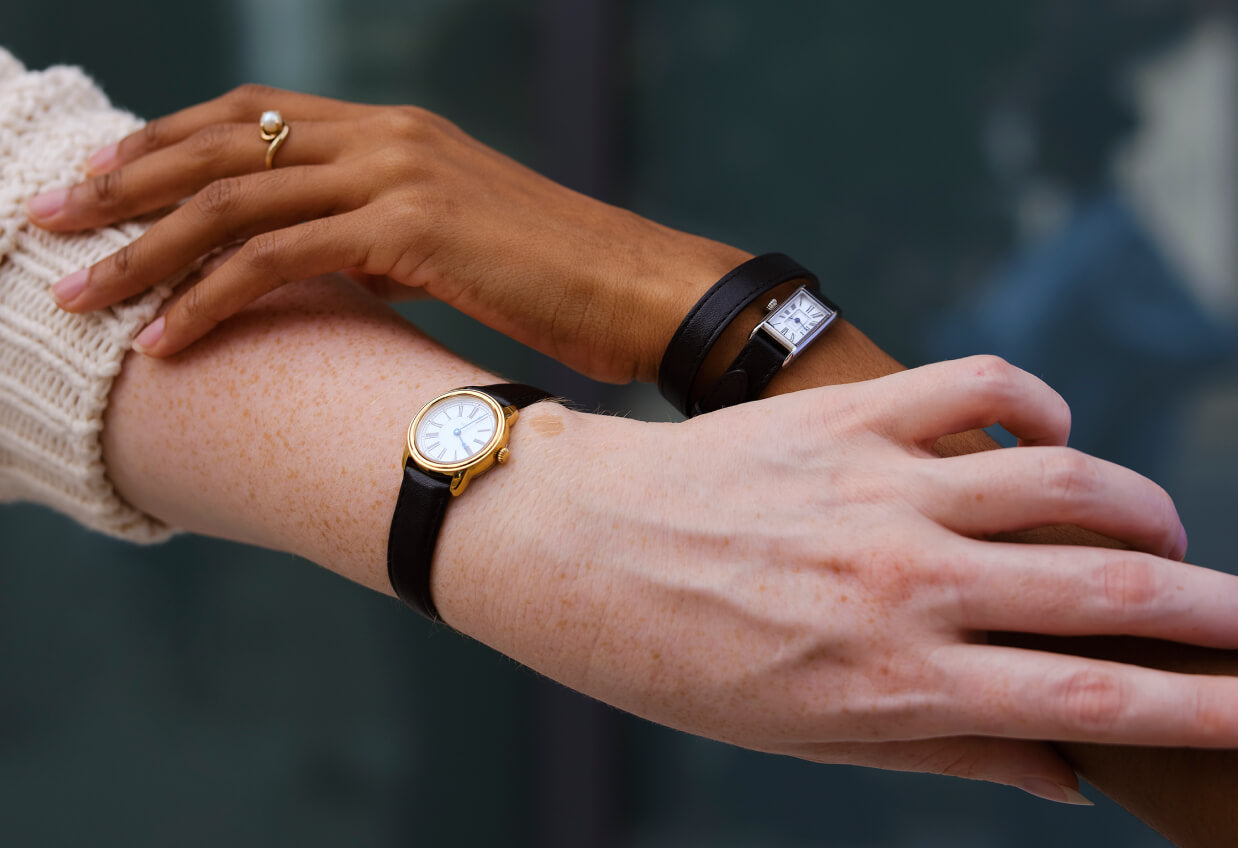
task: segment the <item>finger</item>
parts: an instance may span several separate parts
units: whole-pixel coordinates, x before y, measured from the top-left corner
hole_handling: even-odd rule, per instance
[[[284,229],[263,233],[247,241],[237,253],[217,270],[185,292],[166,313],[146,327],[135,340],[134,347],[150,356],[167,356],[179,351],[207,333],[219,323],[262,295],[288,282],[324,274],[347,267],[364,266],[374,226],[367,216],[354,212],[345,215],[318,219]]]
[[[1067,636],[1118,635],[1145,637],[1226,649],[1238,648],[1238,576],[1133,552],[1071,546],[1030,546],[1000,543],[976,543],[970,554],[956,560],[951,571],[951,611],[945,614],[954,625],[965,629],[1007,631]]]
[[[53,287],[61,307],[74,312],[95,310],[119,302],[168,278],[214,248],[265,232],[354,209],[363,204],[367,195],[359,182],[349,173],[336,167],[306,167],[272,170],[242,177],[228,177],[210,184],[182,206],[154,224],[142,236],[88,269],[85,282]]]
[[[1091,804],[1079,791],[1077,777],[1073,769],[1050,744],[1042,742],[971,736],[960,736],[925,740],[867,743],[808,743],[795,752],[800,757],[822,763],[856,765],[889,770],[938,774],[1013,786],[1038,797],[1066,804],[1083,805]]]
[[[31,220],[48,230],[71,231],[94,228],[170,206],[219,179],[265,170],[266,143],[260,138],[256,126],[241,124],[212,124],[182,141],[129,164],[70,187],[56,206],[42,204],[37,197],[30,205]],[[278,151],[280,168],[329,162],[339,157],[346,144],[347,125],[336,122],[299,122]]]
[[[932,493],[917,504],[923,513],[962,535],[979,536],[1059,524],[1071,524],[1098,532],[1143,551],[1179,559],[1185,554],[1185,533],[1172,499],[1160,486],[1131,470],[1068,448],[1046,447],[1015,450],[1000,450],[922,462],[917,471],[932,478],[924,490]]]
[[[1112,744],[1210,748],[1238,748],[1238,680],[1227,676],[1179,674],[1120,663],[1039,651],[983,645],[960,644],[940,649],[935,654],[951,684],[948,698],[925,708],[926,725],[937,724],[944,736],[965,733],[1016,738]]]
[[[1070,413],[1065,401],[1043,381],[997,357],[977,356],[953,361],[936,363],[885,377],[868,384],[869,390],[879,395],[879,402],[896,407],[888,418],[887,432],[898,441],[916,444],[927,451],[940,436],[1000,423],[1026,445],[1065,445],[1070,427]]]
[[[149,122],[144,127],[112,145],[108,145],[91,156],[88,165],[92,173],[103,173],[180,142],[209,126],[218,123],[247,123],[256,128],[263,111],[271,109],[279,110],[287,122],[307,121],[354,120],[375,109],[374,107],[252,84],[246,84],[218,97]]]

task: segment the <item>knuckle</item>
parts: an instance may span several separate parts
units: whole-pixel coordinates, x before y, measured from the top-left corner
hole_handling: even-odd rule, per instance
[[[426,158],[406,144],[389,144],[376,152],[375,172],[386,177],[387,184],[410,183],[416,184],[422,182],[427,170]]]
[[[253,237],[246,243],[243,249],[246,263],[253,268],[265,272],[271,272],[277,268],[282,254],[282,239],[276,234],[272,232],[264,232]]]
[[[442,129],[443,120],[433,112],[417,106],[400,106],[389,109],[384,116],[388,128],[399,137],[416,141],[424,141]]]
[[[392,108],[385,113],[386,125],[396,133],[403,136],[414,136],[421,132],[424,126],[424,111],[414,106],[401,106]]]
[[[403,232],[416,232],[427,227],[427,222],[442,222],[456,219],[460,211],[460,201],[435,181],[429,170],[415,167],[403,171],[409,183],[399,191],[392,192],[387,210],[388,220],[394,222],[403,227]],[[591,298],[597,293],[571,290],[572,286],[569,282],[565,287],[577,303]],[[407,242],[407,237],[399,239],[400,228],[393,228],[390,236]]]
[[[1043,490],[1051,499],[1061,502],[1075,502],[1087,497],[1095,490],[1097,482],[1095,466],[1089,458],[1075,450],[1064,448],[1047,455],[1042,461],[1041,473]]]
[[[155,119],[145,124],[138,137],[142,148],[140,152],[144,152],[159,149],[164,145],[165,134],[164,130],[165,124],[163,120]]]
[[[194,202],[202,215],[209,218],[226,217],[234,212],[240,201],[242,190],[241,179],[236,177],[228,177],[213,181],[203,188],[195,197]]]
[[[122,199],[122,178],[123,168],[94,177],[87,184],[90,200],[95,207],[105,210],[115,209]]]
[[[109,265],[109,271],[117,278],[123,280],[131,275],[137,265],[137,240],[126,245],[112,255]]]
[[[1000,356],[987,354],[971,357],[966,362],[970,370],[969,379],[976,381],[982,387],[986,394],[1003,395],[1009,391],[1018,373],[1018,369]]]
[[[211,124],[195,132],[188,142],[191,154],[200,160],[211,161],[216,161],[227,147],[231,137],[231,130],[226,124]]]
[[[870,410],[859,399],[849,396],[831,398],[829,402],[811,405],[808,409],[809,414],[806,421],[809,438],[799,442],[806,445],[816,444],[812,434],[820,434],[822,427],[835,438],[843,439],[849,442],[862,438],[873,431],[873,417]]]
[[[1087,670],[1069,674],[1053,694],[1064,718],[1072,726],[1086,731],[1109,730],[1122,718],[1127,708],[1128,698],[1122,682],[1113,674],[1096,670]]]
[[[176,304],[175,311],[180,314],[182,326],[201,328],[206,327],[213,327],[228,316],[222,310],[222,305],[210,293],[210,288],[200,284],[190,287]]]
[[[202,285],[194,285],[186,291],[174,307],[188,325],[195,326],[208,325],[213,326],[223,319],[216,314],[216,310],[213,302],[209,296],[207,288]]]
[[[1124,618],[1141,615],[1153,607],[1162,596],[1162,584],[1157,572],[1149,563],[1139,560],[1127,558],[1107,563],[1101,569],[1101,594],[1109,610]]]
[[[1189,724],[1204,740],[1211,740],[1224,733],[1232,732],[1234,724],[1231,702],[1214,697],[1212,690],[1198,685],[1191,700]]]
[[[278,89],[262,84],[249,82],[240,85],[230,91],[227,97],[241,108],[248,110],[257,106],[261,108],[271,108],[272,98],[282,93]]]

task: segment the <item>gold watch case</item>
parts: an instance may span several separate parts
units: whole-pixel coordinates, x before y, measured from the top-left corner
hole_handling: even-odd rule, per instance
[[[420,469],[450,477],[450,494],[457,497],[465,490],[471,480],[507,458],[511,428],[519,416],[519,411],[513,406],[502,406],[489,394],[473,389],[455,389],[439,395],[424,405],[411,422],[407,430],[403,464],[410,460]],[[486,445],[473,456],[458,462],[448,463],[437,462],[421,453],[416,444],[417,429],[425,415],[441,402],[456,397],[466,397],[472,400],[481,400],[494,414],[497,422],[494,433]]]

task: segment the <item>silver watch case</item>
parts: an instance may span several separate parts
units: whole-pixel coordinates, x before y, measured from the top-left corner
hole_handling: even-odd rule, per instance
[[[763,330],[776,342],[789,351],[783,362],[783,368],[791,362],[831,325],[838,316],[838,312],[820,300],[807,285],[802,285],[780,303],[776,300],[770,301],[767,314],[749,335],[749,340]],[[769,320],[781,307],[801,293],[805,294],[821,309],[826,313],[825,317],[815,326],[797,343],[793,344],[769,324]]]

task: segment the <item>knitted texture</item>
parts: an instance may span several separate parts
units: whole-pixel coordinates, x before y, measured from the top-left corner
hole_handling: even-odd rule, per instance
[[[100,532],[138,542],[157,542],[171,535],[171,528],[122,501],[112,485],[104,467],[100,437],[109,391],[135,335],[152,319],[172,288],[165,284],[109,309],[78,315],[57,308],[49,287],[68,273],[90,266],[143,234],[147,224],[127,223],[82,234],[59,235],[43,231],[27,221],[24,205],[34,195],[82,180],[84,159],[93,151],[128,134],[143,125],[136,117],[111,107],[103,93],[77,68],[57,67],[30,73],[11,55],[0,48],[0,501],[29,500],[47,505]]]

